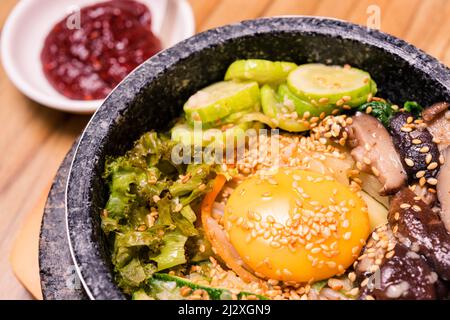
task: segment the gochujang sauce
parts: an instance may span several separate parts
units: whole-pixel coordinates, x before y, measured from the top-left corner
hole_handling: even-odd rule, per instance
[[[41,55],[41,59],[45,75],[54,88],[59,92],[69,98],[79,100],[86,100],[103,99],[109,94],[111,90],[137,66],[162,49],[158,38],[151,32],[151,13],[147,6],[132,0],[113,0],[82,8],[78,13],[78,26],[73,15],[67,17],[55,25],[47,37]]]

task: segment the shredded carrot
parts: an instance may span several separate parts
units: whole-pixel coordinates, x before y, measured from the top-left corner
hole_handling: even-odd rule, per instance
[[[222,189],[226,182],[226,177],[223,175],[217,175],[217,177],[215,178],[212,190],[208,193],[205,196],[202,203],[201,209],[202,213],[202,217],[204,216],[211,215],[212,210],[214,202],[218,195]]]
[[[225,184],[226,180],[226,177],[222,175],[218,175],[215,180],[212,190],[205,195],[201,207],[201,219],[205,233],[213,248],[215,253],[220,256],[223,261],[245,282],[261,281],[243,267],[243,262],[234,248],[225,235],[225,231],[220,228],[216,220],[213,219],[211,215],[214,202]]]

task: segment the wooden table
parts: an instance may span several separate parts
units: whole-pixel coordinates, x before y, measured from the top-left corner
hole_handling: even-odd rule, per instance
[[[42,210],[52,179],[65,154],[88,121],[89,117],[72,115],[51,110],[34,103],[19,93],[7,78],[2,68],[0,68],[0,238],[0,299],[30,299],[30,295],[14,277],[9,262],[10,250],[18,230],[30,212]],[[265,0],[190,0],[196,17],[198,31],[241,20],[267,16],[295,14],[326,16],[349,20],[361,24],[366,24],[368,18],[367,9],[370,5],[377,5],[381,11],[381,30],[390,33],[414,44],[450,66],[450,0]],[[0,26],[2,26],[9,12],[17,0],[0,0]],[[29,245],[36,247],[35,242]]]

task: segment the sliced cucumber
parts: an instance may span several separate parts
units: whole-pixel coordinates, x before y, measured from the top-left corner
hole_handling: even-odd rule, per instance
[[[188,121],[200,121],[206,123],[214,122],[236,112],[247,110],[253,111],[259,109],[260,101],[260,95],[258,83],[253,81],[249,82],[222,81],[211,85],[199,91],[189,98],[184,107],[185,114]]]
[[[195,145],[204,147],[209,146],[216,143],[224,145],[227,141],[227,137],[232,137],[236,139],[241,137],[245,135],[245,131],[253,126],[251,122],[245,122],[226,129],[224,131],[216,128],[197,130],[187,124],[179,124],[173,127],[171,131],[171,138],[173,141],[181,143],[185,145]]]
[[[287,112],[283,112],[286,106],[284,106],[275,90],[269,85],[264,85],[261,89],[261,103],[264,114],[273,119],[273,120],[277,125],[277,127],[290,132],[300,132],[309,130],[309,122],[297,119],[288,118],[288,113],[293,113],[295,108],[291,108],[294,110],[287,110]]]
[[[261,84],[276,84],[285,81],[289,73],[297,67],[296,63],[288,62],[263,60],[261,59],[249,59],[247,60],[238,60],[231,64],[228,69],[225,76],[225,80],[251,80],[256,81]]]
[[[316,105],[329,104],[340,106],[344,104],[354,107],[367,100],[368,95],[376,93],[376,86],[369,73],[355,68],[348,68],[337,66],[328,66],[321,64],[306,64],[298,67],[289,74],[287,81],[290,90],[303,100],[309,101]]]

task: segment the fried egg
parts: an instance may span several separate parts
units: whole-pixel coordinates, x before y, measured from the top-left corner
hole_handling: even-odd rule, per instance
[[[244,180],[231,194],[226,205],[224,215],[224,226],[231,242],[247,266],[251,268],[256,275],[268,279],[299,282],[317,281],[341,274],[356,260],[370,232],[370,225],[367,206],[360,196],[345,185],[338,182],[332,177],[309,171],[289,168],[280,168],[276,173],[268,175],[255,175]]]

